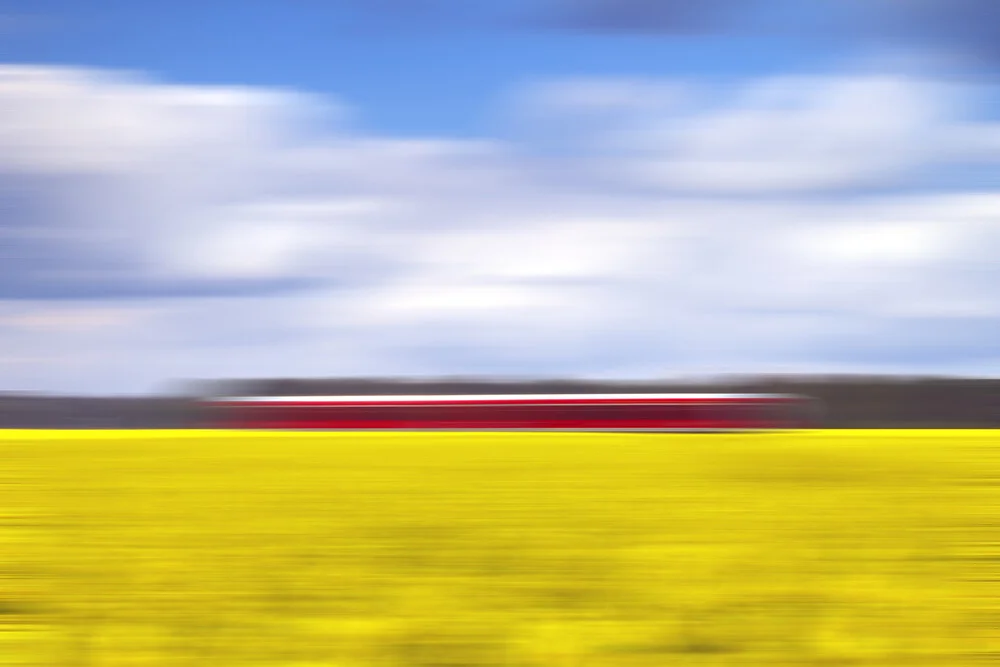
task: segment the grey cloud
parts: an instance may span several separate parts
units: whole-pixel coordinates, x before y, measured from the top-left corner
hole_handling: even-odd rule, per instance
[[[330,25],[335,29],[366,33],[430,33],[446,30],[495,27],[499,25],[516,23],[519,12],[515,2],[513,6],[502,0],[315,0],[316,4],[329,4],[335,11]]]
[[[334,4],[365,26],[380,26],[419,32],[454,29],[514,27],[613,34],[620,33],[674,35],[727,31],[819,39],[839,39],[845,45],[851,42],[906,47],[938,48],[960,55],[969,63],[992,65],[1000,63],[1000,4],[994,0],[818,0],[809,3],[798,0],[537,0],[511,4],[490,0],[341,0]]]
[[[1000,63],[1000,4],[994,0],[880,0],[870,6],[881,13],[881,22],[876,22],[873,26],[883,28],[889,36],[905,43],[911,42],[952,51],[963,55],[966,62],[994,65]]]
[[[562,0],[558,6],[561,19],[554,23],[569,29],[581,29],[595,32],[670,33],[728,29],[777,31],[789,35],[796,34],[826,39],[839,33],[847,40],[881,45],[938,49],[959,56],[962,65],[994,66],[1000,63],[1000,3],[992,0],[820,0],[810,7],[816,14],[825,16],[826,20],[797,14],[791,11],[791,4],[772,0]],[[762,8],[775,11],[766,20],[752,14]]]
[[[1000,63],[1000,4],[994,0],[820,0],[809,7],[820,18],[792,12],[792,4],[773,0],[554,0],[555,11],[551,26],[594,32],[677,33],[738,29],[750,32],[763,29],[772,34],[780,21],[780,33],[827,38],[838,32],[848,40],[902,47],[918,47],[940,49],[961,56],[963,64],[994,65]],[[765,19],[753,14],[761,9],[775,10]]]
[[[269,279],[198,279],[182,276],[155,277],[149,274],[144,255],[147,244],[156,244],[156,239],[132,238],[78,210],[83,208],[76,192],[87,187],[87,179],[69,177],[6,175],[0,177],[0,299],[13,300],[116,299],[139,297],[165,297],[236,296],[244,294],[271,294],[310,287],[314,283],[306,277],[284,277]],[[153,214],[138,208],[131,213],[137,216]],[[131,236],[137,234],[134,221]]]
[[[10,280],[4,280],[0,276],[0,299],[31,301],[63,301],[69,299],[89,300],[143,298],[187,298],[210,297],[271,296],[311,289],[321,285],[320,281],[292,278],[280,280],[258,281],[135,281],[131,276],[125,275],[117,279],[105,269],[91,279],[82,280],[77,276],[56,273],[47,275],[42,270],[30,275],[21,274]]]
[[[756,5],[762,0],[532,0],[512,3],[492,0],[335,0],[334,5],[340,12],[339,19],[356,27],[424,32],[445,29],[516,27],[532,29],[564,29],[599,32],[689,33],[716,29],[738,19],[742,10]]]
[[[554,0],[543,11],[544,23],[552,27],[574,30],[615,33],[683,33],[711,31],[728,26],[739,19],[740,12],[757,4],[757,0]]]

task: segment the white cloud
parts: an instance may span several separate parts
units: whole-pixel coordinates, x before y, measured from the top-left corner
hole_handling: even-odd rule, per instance
[[[910,263],[924,263],[950,251],[949,244],[954,240],[945,227],[927,222],[879,222],[875,224],[863,220],[832,228],[805,230],[799,233],[799,242],[794,244],[792,251],[802,253],[802,260],[809,262],[848,264],[855,268],[873,264],[880,268]]]
[[[942,115],[941,100],[947,91],[935,90],[927,83],[904,78],[871,76],[816,79],[795,77],[781,78],[749,86],[731,107],[682,122],[667,134],[668,152],[662,166],[649,164],[649,175],[672,185],[699,189],[768,190],[788,190],[845,186],[870,183],[894,176],[922,163],[927,149],[921,133]]]
[[[563,123],[578,144],[596,147],[595,168],[631,181],[674,191],[738,194],[785,193],[892,184],[940,160],[994,159],[998,136],[995,123],[961,122],[961,115],[972,96],[968,89],[908,75],[863,72],[836,76],[782,76],[716,87],[689,85],[685,94],[674,93],[672,99],[687,99],[686,103],[664,104],[666,86],[623,86],[631,95],[620,92],[613,82],[586,81],[538,87],[522,104],[528,109],[557,109],[571,120]],[[600,124],[591,123],[596,107],[603,112]]]
[[[183,159],[191,149],[200,148],[200,158],[212,157],[229,167],[239,166],[239,159],[257,148],[270,148],[308,115],[313,102],[305,95],[232,87],[203,87],[162,85],[134,75],[68,68],[6,66],[0,69],[0,145],[8,167],[47,173],[97,173],[148,168],[154,169],[170,159]]]
[[[163,248],[161,270],[165,278],[177,274],[197,276],[209,279],[265,279],[302,275],[311,261],[316,262],[328,249],[347,249],[353,243],[361,243],[365,234],[364,223],[385,213],[390,208],[387,202],[362,199],[303,199],[289,199],[257,202],[214,209],[187,233],[175,239],[169,247]]]
[[[463,230],[440,237],[432,237],[414,250],[413,257],[427,274],[461,281],[478,279],[535,281],[607,278],[632,270],[648,255],[652,244],[663,253],[673,250],[667,242],[677,233],[678,220],[651,217],[632,219],[625,215],[618,218],[573,218],[568,214],[564,219],[541,217],[491,223],[487,219],[481,228]],[[669,265],[669,259],[661,256],[664,265]]]
[[[167,85],[136,76],[64,68],[0,67],[0,253],[0,364],[10,387],[143,390],[171,378],[358,374],[513,373],[613,375],[848,368],[999,368],[1000,352],[981,328],[999,324],[1000,198],[990,192],[842,194],[824,198],[795,193],[885,182],[966,160],[994,168],[995,125],[956,103],[956,92],[914,77],[861,75],[751,82],[711,101],[688,83],[576,81],[531,91],[538,128],[571,128],[560,140],[580,150],[571,160],[549,161],[544,137],[482,140],[364,136],[347,128],[338,104],[326,109],[309,95],[251,89]]]

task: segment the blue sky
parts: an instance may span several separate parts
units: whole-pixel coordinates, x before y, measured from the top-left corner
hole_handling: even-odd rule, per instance
[[[1000,123],[997,118],[1000,13],[991,0],[703,0],[523,0],[519,3],[400,0],[154,2],[38,0],[0,6],[0,388],[98,393],[151,391],[188,378],[366,375],[489,375],[647,378],[739,372],[882,372],[999,375],[1000,318]]]
[[[346,2],[258,0],[135,2],[127,0],[42,0],[8,4],[12,13],[32,21],[19,36],[16,27],[0,53],[10,61],[78,65],[149,72],[168,80],[194,84],[234,84],[292,88],[339,96],[358,108],[366,130],[392,134],[474,135],[489,132],[493,104],[508,91],[526,82],[574,77],[711,77],[721,81],[765,74],[823,71],[837,64],[844,54],[844,40],[787,30],[780,34],[687,34],[671,36],[546,30],[510,24],[520,13],[482,10],[486,17],[439,21],[358,11]]]

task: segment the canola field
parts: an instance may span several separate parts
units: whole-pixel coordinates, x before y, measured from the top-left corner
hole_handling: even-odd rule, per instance
[[[52,667],[244,667],[495,667],[838,666],[986,665],[1000,660],[1000,431],[862,431],[724,435],[223,433],[219,432],[4,432],[0,440],[0,665]]]

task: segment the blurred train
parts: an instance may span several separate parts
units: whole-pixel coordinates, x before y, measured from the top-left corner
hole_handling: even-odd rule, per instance
[[[426,431],[535,431],[610,432],[637,431],[655,432],[776,430],[814,428],[819,417],[817,401],[806,396],[778,394],[544,394],[535,395],[337,396],[243,397],[218,398],[206,401],[207,417],[212,428],[266,430]]]

